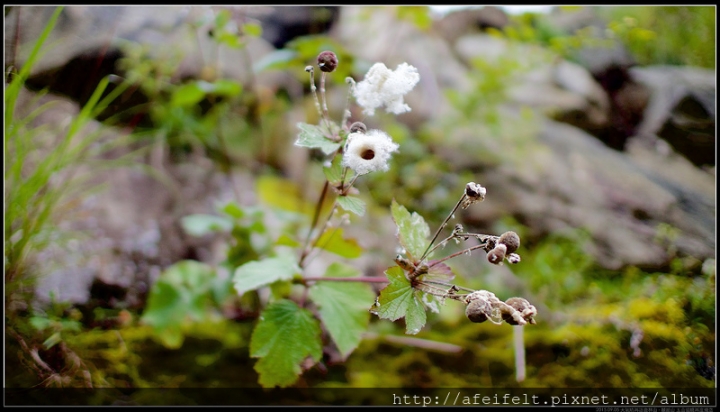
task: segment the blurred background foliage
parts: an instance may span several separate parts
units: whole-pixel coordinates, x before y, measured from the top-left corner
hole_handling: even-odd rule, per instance
[[[127,43],[120,65],[127,75],[109,101],[131,85],[142,90],[148,102],[120,115],[131,118],[140,112],[149,114],[136,122],[127,144],[139,153],[159,148],[177,162],[200,156],[211,160],[212,167],[230,176],[233,168],[244,164],[262,183],[257,187],[258,208],[227,202],[211,215],[188,216],[181,224],[186,232],[197,237],[218,235],[226,240],[225,259],[218,267],[192,260],[171,262],[158,277],[143,305],[74,305],[60,301],[42,306],[33,299],[32,278],[41,275],[33,264],[54,236],[72,236],[58,226],[69,201],[79,202],[88,192],[68,190],[67,184],[47,185],[51,177],[88,159],[102,159],[102,139],[91,133],[85,142],[70,144],[74,134],[109,103],[99,98],[103,90],[82,108],[59,142],[42,144],[44,126],[33,126],[33,115],[12,110],[27,74],[12,72],[5,81],[5,187],[6,387],[258,387],[258,377],[248,353],[250,337],[264,298],[253,292],[237,297],[227,272],[259,256],[273,243],[293,245],[290,233],[299,226],[298,207],[277,198],[279,190],[288,190],[287,181],[272,183],[282,172],[284,148],[294,143],[295,125],[287,120],[289,110],[299,107],[309,123],[317,121],[310,96],[259,96],[249,83],[220,78],[210,69],[202,79],[177,79],[175,73],[179,57],[169,48],[161,58],[149,58],[146,45]],[[523,262],[499,272],[460,261],[453,267],[466,287],[491,289],[495,294],[527,296],[539,308],[538,325],[523,328],[527,363],[524,381],[516,380],[512,327],[469,323],[460,305],[449,301],[439,314],[430,314],[427,327],[413,340],[403,336],[404,325],[372,318],[367,336],[346,361],[326,352],[321,364],[304,372],[296,386],[343,387],[714,387],[715,309],[715,262],[706,262],[701,273],[688,275],[679,261],[675,271],[660,273],[632,266],[616,271],[603,270],[583,248],[588,235],[580,229],[522,243]],[[373,220],[387,215],[392,199],[421,214],[434,229],[457,200],[453,190],[472,180],[483,170],[467,170],[432,154],[453,139],[468,155],[488,153],[483,146],[503,141],[508,149],[486,159],[486,167],[523,163],[523,151],[533,150],[528,137],[538,129],[532,111],[517,113],[522,122],[499,110],[511,80],[524,66],[509,52],[500,63],[474,59],[473,89],[444,91],[454,110],[447,117],[413,131],[394,117],[379,115],[377,122],[401,147],[388,173],[367,176],[359,184]],[[715,7],[636,7],[598,7],[607,24],[600,40],[590,28],[566,34],[549,25],[541,13],[511,15],[511,24],[496,35],[521,43],[533,43],[571,60],[581,45],[620,40],[641,65],[668,64],[715,68]],[[366,68],[338,40],[322,35],[299,36],[262,60],[251,62],[256,71],[285,71],[309,89],[306,67],[321,50],[333,49],[343,63],[329,81],[338,87],[348,75],[359,79]],[[260,36],[260,26],[247,23],[241,33],[225,32],[229,15],[221,11],[214,22],[217,47],[242,49],[248,36]],[[396,8],[397,17],[427,30],[432,16],[426,6]],[[486,228],[491,233],[515,229],[524,240],[522,223],[506,217]],[[308,168],[307,187],[318,187],[323,178],[319,164]],[[487,137],[471,145],[462,142],[463,129]],[[270,293],[282,296],[291,284],[273,284]],[[137,167],[137,163],[124,157],[117,167]],[[584,6],[563,6],[569,13]],[[31,151],[29,147],[49,147],[47,151]]]

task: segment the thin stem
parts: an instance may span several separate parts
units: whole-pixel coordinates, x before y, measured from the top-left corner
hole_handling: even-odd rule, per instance
[[[325,86],[327,74],[328,73],[323,71],[321,74],[320,86],[320,90],[322,102],[322,112],[323,118],[327,123],[329,118],[327,103],[327,100],[325,90]]]
[[[420,263],[426,258],[432,245],[435,241],[448,222],[454,215],[457,210],[461,204],[467,196],[464,192],[460,199],[451,211],[437,230],[434,235],[432,239],[428,245],[425,251],[420,259]]]
[[[445,243],[453,239],[460,239],[465,238],[465,240],[470,237],[476,238],[483,245],[487,245],[488,240],[495,238],[497,240],[498,236],[481,234],[469,233],[454,233],[433,247],[427,254],[429,255]]]
[[[449,298],[455,300],[462,301],[468,294],[458,294],[454,293],[457,288],[456,286],[450,285],[450,288],[444,289],[431,285],[424,281],[417,283],[423,286],[422,288],[416,288],[424,292],[442,298]]]
[[[303,279],[305,282],[326,281],[352,282],[373,283],[389,283],[389,280],[385,277],[370,277],[364,276],[366,277],[306,277]]]
[[[424,284],[425,283],[436,285],[446,286],[450,288],[454,288],[465,291],[470,292],[475,292],[475,290],[467,288],[453,284],[448,283],[434,280],[423,280]]]
[[[344,128],[349,120],[351,116],[350,105],[351,96],[352,96],[355,89],[356,84],[353,78],[347,76],[346,81],[350,86],[348,90],[347,98],[342,121],[340,125]]]
[[[449,241],[456,237],[456,235],[451,235],[433,247],[428,251],[426,253],[427,255],[431,255],[434,251],[445,244]]]
[[[479,244],[481,245],[476,245],[465,249],[461,251],[457,252],[445,257],[435,261],[428,265],[429,268],[434,266],[442,262],[446,261],[450,259],[458,256],[465,253],[469,253],[470,251],[480,249],[484,249],[486,246],[486,244]]]
[[[327,195],[329,187],[329,182],[326,180],[324,185],[320,196],[316,205],[314,213],[313,218],[308,234],[304,243],[303,251],[299,259],[298,264],[302,267],[303,262],[306,257],[310,251],[309,245],[313,230],[319,221],[319,217],[325,198]]]
[[[300,267],[304,267],[304,262],[305,264],[307,258],[312,251],[317,246],[317,242],[320,238],[327,227],[329,223],[337,208],[337,197],[333,203],[332,208],[325,222],[314,241],[310,244],[306,244],[302,254],[298,263]],[[317,207],[320,208],[321,204]]]
[[[332,208],[326,220],[314,241],[312,243],[310,247],[310,249],[317,247],[320,238],[327,228],[328,227],[332,217],[337,209],[337,197],[333,203]]]
[[[351,181],[345,187],[345,184],[343,184],[343,188],[342,193],[345,194],[351,189],[354,184],[354,183],[360,175],[356,174],[357,175],[354,175]],[[345,177],[346,176],[343,176],[343,182]]]
[[[323,115],[320,104],[317,94],[317,89],[315,85],[314,78],[314,68],[311,66],[307,66],[305,70],[309,72],[310,78],[310,82],[311,92],[313,96],[316,109],[318,113],[319,117],[323,118]]]
[[[523,326],[517,325],[513,327],[513,342],[515,357],[516,381],[520,383],[524,381],[526,376],[525,347],[524,342],[524,331]]]
[[[390,343],[399,345],[405,348],[409,346],[439,352],[455,354],[461,352],[464,348],[460,346],[452,344],[438,342],[424,339],[400,336],[386,335],[381,335],[371,332],[367,332],[363,334],[363,339],[367,340],[376,339],[380,339]]]

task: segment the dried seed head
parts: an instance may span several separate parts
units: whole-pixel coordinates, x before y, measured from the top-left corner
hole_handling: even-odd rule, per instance
[[[474,182],[470,182],[466,184],[465,193],[465,198],[461,205],[464,210],[471,205],[477,202],[483,201],[485,197],[486,193],[486,189],[480,185]]]
[[[478,184],[474,182],[469,182],[466,186],[466,195],[469,197],[483,200],[486,192],[485,188]]]
[[[490,263],[495,264],[501,264],[505,257],[507,248],[505,244],[499,243],[488,253],[487,258]]]
[[[502,234],[499,239],[499,244],[503,244],[507,247],[506,254],[514,253],[519,247],[520,243],[520,239],[516,232],[509,231]]]
[[[363,134],[367,132],[367,128],[365,124],[361,122],[355,122],[351,124],[350,129],[350,133],[363,133]]]
[[[521,260],[520,256],[518,254],[514,253],[509,253],[511,254],[507,254],[506,258],[507,260],[510,264],[516,264],[520,262]]]
[[[492,309],[491,305],[486,300],[480,299],[469,301],[467,308],[466,309],[466,315],[470,321],[476,323],[480,323],[484,322],[488,319]]]
[[[323,51],[318,55],[317,59],[318,65],[323,72],[331,72],[335,70],[338,64],[338,59],[334,52],[328,51]]]
[[[537,309],[532,305],[525,299],[520,297],[512,297],[507,300],[506,304],[510,306],[516,310],[524,320],[531,324],[536,324],[534,317],[537,313]],[[510,324],[515,325],[520,324],[509,314],[504,314],[503,318],[506,322]]]

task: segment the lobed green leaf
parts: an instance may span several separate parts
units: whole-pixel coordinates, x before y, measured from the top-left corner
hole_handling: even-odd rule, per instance
[[[294,384],[302,372],[301,363],[309,356],[315,363],[321,359],[322,353],[321,332],[319,323],[308,310],[300,308],[293,302],[289,300],[280,300],[269,305],[261,314],[260,321],[253,332],[250,344],[250,357],[261,358],[254,367],[259,374],[259,383],[266,388],[271,388],[276,386],[285,387]]]
[[[332,153],[338,149],[342,144],[339,142],[335,142],[326,137],[323,128],[305,123],[300,122],[296,124],[300,130],[297,141],[294,143],[298,146],[319,149],[327,155]]]
[[[366,206],[364,201],[357,197],[347,196],[341,196],[337,198],[338,204],[345,210],[353,213],[359,216],[363,216],[365,214]]]
[[[322,322],[343,356],[347,357],[359,344],[362,338],[362,334],[366,331],[369,323],[369,313],[366,309],[368,304],[375,296],[371,288],[367,283],[334,281],[319,281],[309,288],[309,296],[312,301],[319,306],[320,317]],[[360,275],[360,271],[352,267],[339,263],[333,263],[328,268],[325,274],[326,277],[355,277]]]
[[[295,274],[299,274],[301,270],[298,265],[295,257],[291,254],[283,254],[278,256],[250,262],[243,264],[235,270],[233,281],[234,286],[240,297],[247,291],[254,290],[280,280],[291,280]]]
[[[418,297],[418,293],[422,293],[413,288],[410,282],[406,277],[404,271],[399,266],[395,266],[388,269],[385,273],[390,282],[380,293],[376,305],[375,310],[379,317],[393,321],[404,317],[406,325],[406,334],[417,334],[426,322],[426,317],[425,308],[422,302]]]
[[[182,344],[182,325],[187,321],[204,321],[210,313],[208,309],[211,299],[211,290],[215,284],[216,279],[215,272],[209,265],[194,261],[181,261],[166,269],[151,288],[146,308],[141,318],[142,322],[151,325],[157,329],[158,335],[167,347],[176,348]]]
[[[345,239],[343,235],[343,228],[328,228],[316,242],[316,247],[346,258],[358,258],[362,253],[363,249],[360,247],[355,239]]]
[[[393,199],[391,207],[391,213],[398,229],[397,235],[400,243],[406,251],[408,256],[413,263],[417,263],[428,246],[430,230],[423,217],[415,212],[409,213],[405,207],[399,204]]]

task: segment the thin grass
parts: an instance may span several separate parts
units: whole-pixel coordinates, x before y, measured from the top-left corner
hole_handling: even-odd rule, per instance
[[[48,128],[47,125],[33,126],[34,121],[54,106],[54,102],[42,104],[25,116],[17,116],[20,94],[32,68],[44,52],[42,47],[54,28],[63,7],[58,7],[35,44],[27,60],[18,73],[14,74],[6,89],[5,98],[5,254],[5,271],[6,295],[16,289],[15,281],[29,279],[31,272],[28,268],[30,254],[41,250],[54,241],[55,221],[60,211],[72,209],[66,205],[77,204],[77,196],[87,196],[91,187],[98,184],[90,182],[93,174],[79,176],[80,166],[119,146],[128,144],[125,139],[115,139],[109,142],[102,142],[102,128],[91,132],[87,131],[95,116],[102,112],[129,87],[129,83],[123,82],[107,93],[112,76],[103,77],[88,101],[64,130]],[[106,161],[106,167],[132,164],[130,160],[137,150],[119,158]],[[31,107],[37,105],[45,93],[41,92],[31,103]],[[48,138],[51,142],[46,149],[43,144]]]

